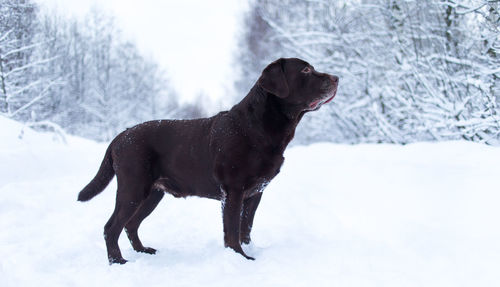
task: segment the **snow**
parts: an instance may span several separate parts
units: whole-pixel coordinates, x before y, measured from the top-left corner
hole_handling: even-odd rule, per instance
[[[102,230],[114,207],[115,181],[103,193],[86,203],[76,202],[77,193],[95,175],[107,145],[66,135],[65,142],[52,134],[37,133],[11,120],[0,118],[2,137],[0,148],[0,274],[1,286],[227,286],[236,284],[243,286],[494,286],[500,282],[500,256],[499,201],[500,148],[465,142],[418,143],[405,146],[387,145],[342,145],[325,143],[289,148],[285,155],[286,160],[280,174],[267,187],[256,215],[253,231],[253,244],[244,247],[245,251],[257,260],[250,261],[224,247],[219,201],[198,198],[176,199],[167,195],[152,215],[144,222],[139,233],[144,244],[159,249],[158,255],[134,253],[123,232],[119,241],[124,257],[130,261],[124,265],[108,266]]]

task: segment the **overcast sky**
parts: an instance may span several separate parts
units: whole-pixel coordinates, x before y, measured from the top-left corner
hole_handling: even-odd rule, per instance
[[[234,53],[243,14],[246,8],[246,0],[124,0],[37,0],[50,6],[57,6],[59,10],[79,16],[83,15],[94,3],[113,13],[117,17],[117,22],[129,39],[135,40],[140,50],[158,60],[161,66],[166,69],[174,87],[185,101],[193,101],[197,95],[203,92],[212,99],[222,101],[226,105],[235,99],[230,94],[233,81],[233,71],[230,66],[235,62]]]

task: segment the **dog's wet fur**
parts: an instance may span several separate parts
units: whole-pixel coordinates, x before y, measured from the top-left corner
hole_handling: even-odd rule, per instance
[[[323,104],[332,100],[337,91],[338,77],[318,72],[307,62],[294,58],[282,58],[268,65],[246,97],[228,111],[223,111],[212,117],[192,120],[161,120],[145,122],[122,132],[109,145],[99,170],[94,178],[78,195],[78,201],[87,201],[103,191],[116,174],[118,187],[114,212],[104,227],[104,235],[110,264],[128,262],[122,257],[118,244],[118,239],[124,227],[135,251],[153,254],[157,251],[149,247],[144,247],[138,236],[138,229],[141,223],[156,207],[166,191],[176,197],[197,196],[220,200],[222,204],[224,239],[225,246],[249,259],[253,259],[242,250],[241,244],[251,242],[250,234],[255,213],[261,199],[263,189],[279,172],[284,159],[283,152],[294,135],[296,126],[306,112],[316,110]]]

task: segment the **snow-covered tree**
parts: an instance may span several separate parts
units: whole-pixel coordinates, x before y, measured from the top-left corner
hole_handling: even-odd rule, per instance
[[[26,121],[35,121],[43,106],[47,104],[48,99],[52,87],[58,83],[57,78],[40,72],[41,67],[53,60],[54,54],[46,57],[37,53],[45,44],[43,39],[37,38],[36,24],[37,20],[37,6],[32,2],[25,0],[0,0],[0,18],[1,22],[0,29],[0,113],[5,116]]]
[[[499,130],[498,79],[500,62],[497,55],[499,45],[498,14],[498,1],[457,1],[441,0],[425,1],[407,0],[403,1],[385,0],[363,1],[294,1],[257,0],[254,4],[253,21],[264,22],[269,28],[260,43],[265,46],[259,48],[243,46],[248,58],[269,59],[285,56],[295,56],[309,60],[317,69],[341,75],[339,94],[333,104],[323,107],[321,111],[307,116],[298,135],[301,142],[328,140],[342,142],[384,142],[405,143],[420,140],[466,139],[494,144],[500,140]],[[266,48],[270,40],[279,42],[280,49]]]
[[[84,19],[69,19],[51,11],[40,11],[37,5],[28,0],[0,0],[0,115],[10,117],[40,129],[63,130],[75,134],[99,140],[108,140],[126,127],[150,119],[180,115],[184,117],[196,116],[203,112],[194,106],[182,106],[177,103],[177,95],[170,86],[165,72],[152,60],[141,55],[135,45],[122,36],[112,17],[94,7]]]

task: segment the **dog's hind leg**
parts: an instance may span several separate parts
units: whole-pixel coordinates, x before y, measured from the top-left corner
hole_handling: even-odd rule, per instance
[[[131,218],[137,210],[139,206],[144,199],[145,189],[145,185],[135,185],[126,182],[121,184],[120,179],[118,181],[118,188],[115,209],[112,215],[104,227],[104,235],[110,264],[116,263],[123,264],[127,262],[122,256],[119,248],[118,241],[120,235],[125,225]]]
[[[152,212],[160,202],[164,195],[164,191],[153,187],[149,195],[141,204],[130,220],[129,220],[125,226],[125,229],[132,246],[136,251],[151,254],[155,254],[156,250],[152,248],[148,247],[144,247],[138,236],[138,229],[143,220],[152,213]]]

